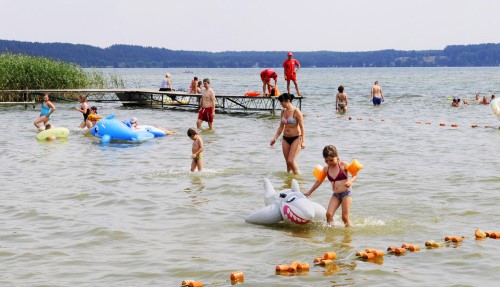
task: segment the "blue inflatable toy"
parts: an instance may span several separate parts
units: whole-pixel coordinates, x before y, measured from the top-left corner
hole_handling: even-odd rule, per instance
[[[156,137],[162,137],[166,136],[166,133],[161,129],[154,126],[146,125],[138,125],[137,128],[137,130],[141,130],[146,131],[153,134],[155,138]]]
[[[115,119],[115,115],[110,115],[104,119],[100,120],[95,126],[90,129],[90,132],[93,136],[101,138],[101,143],[108,143],[112,140],[117,140],[137,142],[142,142],[156,137],[151,133],[144,130],[134,130],[129,127],[124,123],[120,121]]]

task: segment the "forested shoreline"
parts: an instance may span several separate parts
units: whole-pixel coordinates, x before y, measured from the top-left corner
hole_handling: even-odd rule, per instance
[[[280,67],[286,56],[286,51],[235,51],[217,52],[173,50],[163,48],[147,47],[128,45],[114,45],[104,48],[81,44],[28,42],[5,40],[0,40],[0,53],[21,54],[40,57],[45,57],[73,63],[85,68],[93,67],[98,68],[108,67],[119,68],[223,68]],[[386,50],[362,52],[342,52],[328,51],[294,52],[294,57],[298,59],[303,67],[448,67],[483,67],[500,65],[500,44],[487,43],[489,44],[465,45],[450,45],[441,50],[426,50],[416,51]]]

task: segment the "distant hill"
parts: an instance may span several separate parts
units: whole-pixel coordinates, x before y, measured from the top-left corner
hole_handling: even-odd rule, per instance
[[[186,68],[217,68],[281,67],[287,51],[240,51],[216,52],[172,50],[163,48],[146,47],[129,45],[114,45],[107,48],[102,48],[79,44],[26,42],[5,40],[0,40],[0,52],[19,53],[35,56],[41,56],[75,63],[83,67],[104,67],[127,68],[139,67],[156,68],[169,68],[173,67]],[[336,52],[330,51],[294,52],[294,57],[298,59],[303,67],[431,67],[446,66],[451,67],[500,66],[500,44],[479,44],[477,45],[456,45],[448,46],[443,50],[404,51],[396,50],[387,50],[363,52]]]

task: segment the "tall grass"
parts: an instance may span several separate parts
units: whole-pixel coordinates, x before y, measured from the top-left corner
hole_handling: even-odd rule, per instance
[[[75,64],[51,59],[20,54],[2,53],[0,56],[0,89],[5,90],[44,89],[74,89],[97,88],[105,89],[106,88],[123,88],[125,85],[124,81],[118,76],[113,74],[106,78],[101,72],[93,70],[91,71],[85,71],[79,66]]]

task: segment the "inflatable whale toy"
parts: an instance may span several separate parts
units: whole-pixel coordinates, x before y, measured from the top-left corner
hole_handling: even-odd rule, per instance
[[[499,121],[500,119],[500,98],[496,98],[490,102],[490,107],[493,114]]]
[[[142,142],[154,138],[154,135],[144,130],[134,130],[130,128],[124,123],[120,121],[115,119],[115,115],[111,115],[99,121],[95,126],[90,129],[90,132],[93,136],[101,138],[101,143],[108,143],[112,140],[117,140],[137,142]]]
[[[265,200],[266,206],[258,210],[246,217],[245,221],[249,223],[258,224],[273,224],[283,221],[301,225],[306,224],[312,221],[317,221],[324,220],[326,215],[326,209],[319,204],[308,199],[304,194],[300,192],[300,188],[297,181],[293,179],[291,189],[284,190],[277,194],[268,178],[264,179]]]

